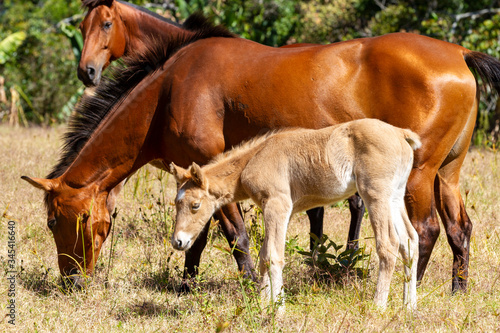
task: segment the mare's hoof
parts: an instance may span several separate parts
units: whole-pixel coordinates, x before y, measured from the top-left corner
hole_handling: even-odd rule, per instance
[[[189,285],[188,281],[183,280],[178,291],[179,294],[186,294],[191,292],[191,287]]]

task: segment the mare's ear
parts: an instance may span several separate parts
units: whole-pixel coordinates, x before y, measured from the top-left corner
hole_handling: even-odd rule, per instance
[[[190,179],[189,171],[183,168],[178,166],[173,163],[171,163],[170,166],[170,171],[176,179],[177,183],[181,184],[185,182],[189,177]]]
[[[190,171],[192,180],[196,183],[196,185],[203,189],[205,189],[207,184],[206,183],[206,179],[200,166],[193,162],[190,169],[188,170]]]
[[[32,178],[25,176],[23,176],[20,178],[28,182],[35,187],[43,190],[47,192],[51,191],[52,190],[56,187],[56,185],[55,181],[51,179],[36,178]]]

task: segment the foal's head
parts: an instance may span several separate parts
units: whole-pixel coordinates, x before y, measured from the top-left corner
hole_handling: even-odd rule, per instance
[[[98,84],[101,78],[102,71],[114,60],[121,57],[124,54],[126,45],[126,29],[121,17],[118,7],[120,4],[112,0],[83,0],[83,5],[88,7],[88,12],[81,24],[80,29],[82,33],[84,44],[78,69],[78,78],[87,86],[93,86]]]
[[[175,229],[171,239],[172,245],[178,250],[184,251],[189,249],[216,210],[220,208],[218,205],[218,198],[209,192],[209,188],[208,180],[205,173],[197,164],[193,163],[189,169],[184,169],[171,163],[171,172],[176,179],[179,186],[177,195],[175,201],[177,213]]]
[[[46,200],[48,216],[47,225],[53,234],[57,249],[59,266],[62,276],[69,279],[75,287],[82,287],[82,276],[90,276],[93,272],[101,247],[107,236],[111,225],[110,216],[108,209],[108,194],[103,192],[99,193],[94,188],[74,189],[57,179],[47,179],[31,178],[23,176],[22,178],[34,186],[45,191],[47,195]]]

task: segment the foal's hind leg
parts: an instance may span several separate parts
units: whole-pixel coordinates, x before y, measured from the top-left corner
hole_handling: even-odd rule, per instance
[[[469,248],[472,229],[472,224],[468,215],[465,209],[464,203],[460,193],[459,184],[459,173],[466,151],[464,151],[463,155],[444,166],[439,170],[435,180],[435,188],[436,206],[445,228],[448,240],[453,252],[453,273],[452,291],[455,292],[459,290],[465,291],[467,287],[469,256]]]
[[[400,224],[396,226],[399,239],[399,249],[402,256],[405,274],[404,289],[403,299],[405,304],[407,305],[409,309],[416,309],[417,297],[416,291],[417,279],[418,243],[418,235],[410,221],[406,211],[403,195],[401,195],[401,199],[399,207],[394,207],[394,211],[393,216],[395,217],[400,216],[400,219],[395,222]]]
[[[389,198],[376,199],[364,196],[360,193],[363,197],[367,206],[371,223],[375,236],[377,253],[379,257],[379,272],[374,301],[376,305],[382,308],[386,307],[391,281],[395,266],[398,253],[399,241],[397,233],[395,229],[391,215],[391,208]]]
[[[283,285],[282,272],[284,265],[286,234],[288,223],[291,215],[293,204],[289,198],[269,198],[263,208],[263,212],[265,227],[265,238],[260,253],[260,271],[262,278],[262,289],[261,293],[263,301],[269,301],[274,302],[279,301],[283,293],[282,287]]]

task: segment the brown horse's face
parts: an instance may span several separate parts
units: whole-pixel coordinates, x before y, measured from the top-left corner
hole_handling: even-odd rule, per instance
[[[121,57],[124,54],[126,45],[125,27],[118,12],[117,6],[114,1],[108,1],[110,4],[103,4],[90,9],[80,26],[84,42],[84,45],[78,69],[78,78],[87,86],[95,86],[100,82],[102,71],[114,60]]]
[[[189,249],[192,245],[206,224],[217,209],[217,198],[208,192],[208,184],[202,175],[198,166],[197,172],[193,171],[193,166],[188,170],[183,169],[172,164],[171,169],[177,181],[181,186],[179,187],[175,202],[177,211],[175,228],[171,240],[173,247],[178,250],[185,251]]]
[[[82,277],[89,276],[93,273],[94,267],[100,252],[101,247],[107,236],[111,225],[110,220],[110,215],[107,208],[107,194],[103,193],[98,194],[91,189],[75,189],[60,183],[57,179],[51,180],[22,177],[35,187],[45,190],[48,196],[48,212],[47,225],[53,234],[57,249],[59,266],[61,275],[68,278],[77,287],[82,287]]]

